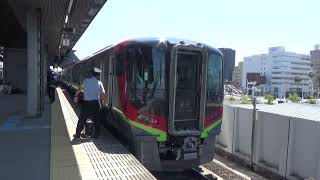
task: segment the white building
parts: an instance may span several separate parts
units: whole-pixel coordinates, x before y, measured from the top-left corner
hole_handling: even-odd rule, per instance
[[[259,73],[265,76],[267,81],[267,85],[266,90],[271,93],[279,97],[286,96],[290,93],[295,93],[302,94],[306,95],[310,93],[310,81],[309,74],[311,71],[311,63],[309,55],[299,54],[291,52],[286,52],[284,47],[271,47],[268,54],[256,55],[244,58],[243,67],[242,80],[242,87],[245,87],[246,83],[246,77],[247,73],[254,72]],[[295,78],[301,79],[301,82],[295,82]]]
[[[266,54],[262,54],[260,55],[255,55],[248,57],[244,57],[242,74],[242,86],[243,88],[247,86],[246,85],[247,73],[260,73],[261,76],[266,76],[267,72],[270,68],[269,68],[267,63],[266,58],[267,60],[267,56]],[[267,80],[268,82],[268,79]]]

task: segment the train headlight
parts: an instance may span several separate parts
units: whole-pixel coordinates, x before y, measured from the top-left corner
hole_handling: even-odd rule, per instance
[[[149,114],[143,113],[138,113],[137,115],[137,119],[141,121],[150,123],[154,124],[158,124],[159,122],[159,118]]]
[[[153,117],[152,120],[153,125],[154,124],[158,124],[159,122],[159,118],[157,117]]]

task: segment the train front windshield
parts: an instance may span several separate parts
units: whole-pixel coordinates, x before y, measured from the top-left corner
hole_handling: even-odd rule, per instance
[[[128,91],[130,101],[137,107],[145,105],[153,99],[158,99],[159,98],[164,100],[166,97],[166,91],[167,87],[166,82],[166,49],[159,48],[147,46],[136,47],[128,48],[127,54],[128,64],[128,81],[129,93]]]
[[[170,83],[175,82],[176,86],[175,91],[175,108],[175,116],[174,116],[176,128],[182,129],[186,127],[195,129],[199,129],[199,110],[201,82],[200,77],[204,70],[202,66],[202,54],[197,52],[178,52],[176,70],[176,77],[170,77],[170,61],[174,61],[170,58],[170,53],[168,49],[141,45],[128,48],[126,53],[128,74],[127,73],[128,83],[128,97],[130,102],[137,110],[146,112],[166,118],[168,114],[169,101],[174,101],[169,96],[169,89]],[[222,60],[221,55],[208,51],[208,65],[206,69],[207,73],[206,90],[202,92],[205,93],[204,98],[206,98],[205,111],[206,115],[220,107],[223,99],[223,87]],[[216,118],[209,116],[209,121]]]

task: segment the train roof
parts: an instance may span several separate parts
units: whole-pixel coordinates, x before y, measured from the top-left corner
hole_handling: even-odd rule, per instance
[[[213,47],[206,44],[190,40],[179,38],[173,38],[153,37],[148,37],[146,38],[139,38],[129,39],[121,42],[114,45],[110,45],[98,51],[91,55],[86,57],[78,62],[67,67],[64,69],[67,69],[74,66],[78,64],[80,64],[93,57],[118,46],[124,45],[143,44],[156,45],[160,43],[158,42],[165,42],[172,45],[180,44],[181,40],[182,41],[187,45],[193,45],[197,46],[198,43],[202,44],[203,46],[204,47],[218,54],[222,55],[222,54],[219,49]]]
[[[113,45],[106,46],[106,47],[83,59],[84,60],[89,59],[89,58],[108,50],[121,45],[129,45],[138,43],[139,44],[147,44],[156,45],[160,43],[158,42],[166,42],[172,45],[178,44],[182,41],[186,44],[191,44],[196,46],[199,43],[203,45],[204,47],[221,55],[223,55],[222,54],[219,49],[213,47],[206,44],[190,40],[178,38],[171,38],[153,37],[149,37],[147,38],[139,38],[129,39]]]
[[[140,38],[130,39],[121,43],[118,44],[120,44],[124,43],[129,44],[137,43],[148,44],[157,44],[162,41],[164,42],[165,41],[170,44],[173,45],[180,44],[181,40],[182,41],[186,44],[191,44],[196,46],[199,43],[203,45],[204,47],[221,55],[222,54],[219,49],[213,47],[203,43],[191,40],[179,38],[174,38],[170,37],[166,38],[160,37],[150,37],[146,38]]]

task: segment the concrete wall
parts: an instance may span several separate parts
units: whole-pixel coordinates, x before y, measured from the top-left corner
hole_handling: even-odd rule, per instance
[[[224,117],[223,122],[221,128],[221,133],[217,138],[217,143],[220,147],[224,149],[230,153],[233,151],[233,133],[235,113],[235,107],[229,106],[224,106]]]
[[[251,152],[251,144],[252,128],[253,110],[239,107],[238,107],[234,110],[236,110],[235,115],[234,139],[234,146],[233,153],[234,153],[243,158],[247,160],[251,159],[250,158]]]
[[[258,110],[254,136],[254,163],[260,167],[268,170],[288,179],[305,179],[309,178],[320,179],[320,122],[305,119],[301,119],[272,113],[263,112]],[[253,110],[249,108],[231,106],[229,105],[224,105],[224,116],[222,124],[222,132],[217,138],[217,146],[239,158],[249,162],[251,155],[251,139]]]
[[[319,142],[320,136],[320,123],[313,121],[307,121],[303,119],[295,118],[291,118],[290,123],[290,135],[289,142],[288,155],[287,176],[291,179],[295,178],[302,179],[314,178],[315,179],[320,179],[320,140]]]
[[[247,107],[238,107],[234,106],[224,105],[224,114],[222,126],[221,128],[222,130],[221,134],[217,138],[217,145],[221,148],[230,153],[236,154],[238,156],[244,159],[249,161],[251,153],[251,144],[252,128],[253,110]]]
[[[13,87],[13,89],[16,89],[23,92],[26,92],[27,86],[27,54],[26,49],[12,49],[8,48],[6,51],[7,55],[5,59],[4,65],[5,71],[5,79],[6,83],[10,82]]]
[[[289,117],[281,116],[274,114],[262,112],[258,112],[258,119],[256,128],[255,157],[255,163],[272,171],[281,175],[281,176],[285,176],[286,166],[287,151],[289,130]]]

